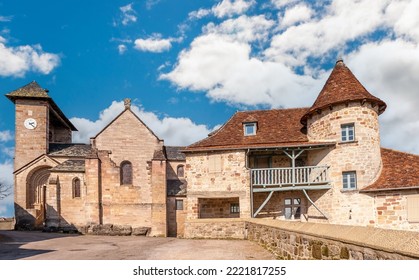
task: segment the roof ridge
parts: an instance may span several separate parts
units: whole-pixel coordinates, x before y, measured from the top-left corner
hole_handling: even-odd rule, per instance
[[[248,110],[237,111],[234,113],[249,113],[260,112],[277,111],[291,110],[295,110],[310,109],[310,107],[298,107],[296,108],[276,108],[266,109]]]
[[[415,154],[407,152],[394,149],[390,148],[380,147],[382,150],[385,150],[393,152],[401,153],[414,156],[419,157],[419,155],[417,154]]]

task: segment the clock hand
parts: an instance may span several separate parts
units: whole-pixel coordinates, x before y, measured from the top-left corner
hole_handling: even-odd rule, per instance
[[[35,127],[35,123],[33,122],[29,122],[29,125],[33,127]]]

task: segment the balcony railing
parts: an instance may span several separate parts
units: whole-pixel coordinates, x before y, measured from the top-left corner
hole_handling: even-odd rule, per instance
[[[303,167],[276,168],[256,169],[251,169],[252,183],[253,186],[294,186],[298,185],[301,186],[305,186],[327,184],[329,183],[328,172],[328,166],[307,166]]]

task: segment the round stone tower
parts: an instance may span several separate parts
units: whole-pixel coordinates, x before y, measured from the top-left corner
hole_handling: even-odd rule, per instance
[[[370,94],[352,73],[342,60],[338,60],[333,70],[313,105],[301,119],[301,123],[307,126],[307,134],[309,141],[318,142],[333,142],[337,145],[327,152],[313,153],[310,160],[312,165],[329,165],[329,176],[332,186],[331,194],[333,199],[328,204],[329,211],[335,214],[331,221],[350,224],[367,223],[361,213],[365,207],[364,211],[371,211],[358,195],[359,191],[371,184],[378,178],[381,170],[381,152],[378,116],[385,110],[386,104],[378,98]]]

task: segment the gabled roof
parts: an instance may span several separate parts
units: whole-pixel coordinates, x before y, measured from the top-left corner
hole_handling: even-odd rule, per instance
[[[217,131],[208,137],[185,148],[184,151],[194,151],[207,150],[247,148],[287,146],[296,146],[309,144],[303,125],[299,122],[301,118],[309,108],[298,108],[296,109],[277,109],[237,112]],[[243,124],[250,122],[257,122],[257,128],[256,135],[250,136],[244,136]]]
[[[386,106],[385,102],[369,93],[353,74],[347,66],[343,62],[343,60],[338,60],[336,63],[334,68],[317,98],[312,106],[301,118],[301,123],[306,124],[307,119],[315,112],[330,106],[353,101],[367,101],[379,106],[379,115],[385,110]]]
[[[410,189],[415,188],[419,189],[419,156],[412,154],[402,152],[384,148],[381,148],[382,168],[379,178],[372,184],[362,189],[361,192],[380,191],[395,190]]]
[[[61,110],[55,103],[52,98],[48,94],[48,90],[42,88],[36,81],[32,81],[32,82],[24,86],[5,95],[6,97],[14,103],[19,99],[34,99],[43,100],[47,101],[50,105],[53,111],[57,116],[59,120],[60,120],[73,131],[78,131],[75,127],[64,114]]]
[[[54,156],[61,157],[59,156],[68,157],[85,157],[90,154],[91,154],[93,150],[91,146],[88,144],[63,143],[50,143],[49,146],[49,156]]]

